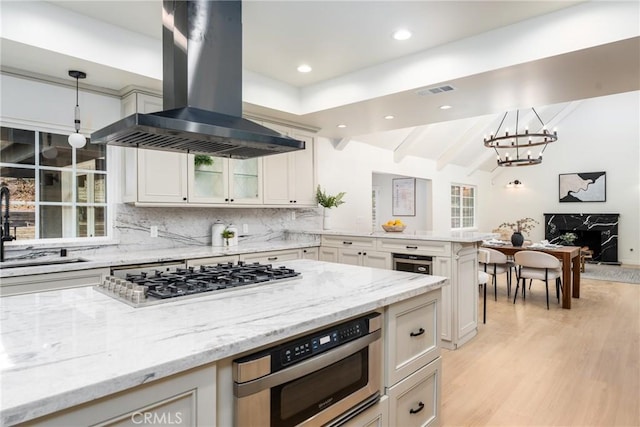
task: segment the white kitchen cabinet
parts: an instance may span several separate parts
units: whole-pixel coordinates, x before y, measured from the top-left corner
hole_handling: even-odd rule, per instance
[[[262,196],[263,158],[246,159],[230,159],[219,157],[197,155],[198,158],[208,158],[213,164],[196,166],[196,155],[188,155],[188,181],[189,195],[188,199],[190,203],[249,205],[262,204],[263,200]]]
[[[186,204],[188,200],[187,167],[187,154],[141,149],[137,149],[137,174],[138,188],[137,201],[141,202],[170,203]]]
[[[82,270],[59,272],[43,274],[33,274],[22,276],[5,277],[0,280],[0,296],[7,296],[28,293],[49,291],[59,289],[96,285],[102,282],[103,278],[110,275],[110,269],[107,267]]]
[[[146,114],[161,111],[163,110],[163,102],[162,97],[149,94],[137,91],[131,91],[121,99],[121,111],[122,117],[127,117],[136,113],[142,113]]]
[[[259,262],[260,263],[268,263],[281,262],[293,260],[301,258],[301,253],[299,249],[293,249],[289,250],[282,250],[276,251],[260,252],[248,254],[240,254],[240,260],[249,263]]]
[[[319,249],[319,261],[338,263],[338,248],[323,246],[322,245]]]
[[[315,195],[315,167],[314,142],[312,137],[292,133],[291,137],[305,141],[305,150],[302,150],[274,155],[264,157],[264,205],[279,205],[313,207],[317,206]]]
[[[216,426],[216,366],[211,364],[155,381],[73,408],[22,424],[28,426],[115,426],[166,425],[190,427],[195,426]]]
[[[356,265],[372,267],[376,268],[389,269],[391,268],[391,254],[382,252],[368,251],[360,249],[344,248],[340,248],[338,251],[338,262],[344,264]]]
[[[449,349],[455,349],[467,342],[477,334],[478,305],[477,264],[477,248],[475,244],[469,243],[452,243],[452,255],[448,257],[434,257],[433,264],[434,275],[449,277],[449,285],[442,287],[442,346]]]
[[[426,427],[439,425],[440,413],[441,372],[441,359],[438,358],[395,385],[388,390],[389,402],[389,425],[407,427]]]
[[[316,262],[319,258],[319,248],[317,247],[312,247],[308,248],[305,248],[301,250],[301,258],[304,259],[316,260]]]
[[[395,384],[440,356],[440,333],[439,292],[432,292],[389,306],[387,313],[387,324],[385,341],[387,345],[387,368],[386,375],[388,384]]]
[[[440,289],[391,305],[386,310],[385,345],[385,365],[384,376],[385,392],[389,399],[389,413],[388,426],[418,427],[435,426],[439,424],[441,379],[440,336],[440,324],[441,320],[440,307],[441,290]]]

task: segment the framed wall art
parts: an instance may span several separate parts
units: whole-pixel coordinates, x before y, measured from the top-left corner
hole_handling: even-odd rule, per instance
[[[559,202],[606,202],[606,172],[588,172],[586,173],[571,173],[559,175]]]
[[[392,180],[392,216],[415,216],[415,178],[398,178]]]

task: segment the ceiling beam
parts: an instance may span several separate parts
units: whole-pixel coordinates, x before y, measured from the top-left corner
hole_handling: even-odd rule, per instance
[[[351,140],[351,138],[347,137],[343,138],[334,138],[330,139],[331,143],[333,146],[335,150],[342,151],[348,144]]]
[[[485,117],[477,117],[474,121],[463,134],[463,135],[454,142],[450,144],[448,149],[436,160],[437,165],[435,170],[439,171],[452,162],[452,161],[458,154],[466,149],[469,144],[474,144],[478,141],[480,141],[482,133],[485,132],[490,123],[490,121]]]
[[[425,138],[429,132],[429,125],[425,126],[421,126],[415,127],[399,145],[395,148],[394,153],[394,162],[398,163],[403,160],[406,156],[411,154],[411,148],[417,143]]]

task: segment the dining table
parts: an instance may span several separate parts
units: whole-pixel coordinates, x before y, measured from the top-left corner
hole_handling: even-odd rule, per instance
[[[581,248],[578,246],[563,246],[555,245],[551,246],[526,244],[522,246],[514,246],[511,244],[502,244],[486,242],[480,246],[492,248],[499,251],[508,256],[512,256],[517,252],[525,250],[533,250],[547,253],[557,258],[562,261],[562,308],[567,309],[571,309],[571,304],[572,298],[580,298],[580,278],[581,274],[580,261],[580,252]]]

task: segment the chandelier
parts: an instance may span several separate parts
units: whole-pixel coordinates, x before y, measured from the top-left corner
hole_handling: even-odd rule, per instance
[[[498,166],[524,166],[540,164],[542,161],[542,156],[547,144],[554,142],[558,139],[556,130],[550,133],[536,111],[533,107],[531,109],[540,123],[541,128],[534,132],[530,132],[527,126],[523,130],[520,126],[520,111],[516,109],[515,116],[515,131],[511,133],[507,127],[502,134],[500,132],[510,112],[505,113],[496,132],[488,137],[484,136],[484,145],[489,148],[493,148],[497,155],[497,162]],[[542,148],[536,155],[532,154],[532,148],[542,146]]]

